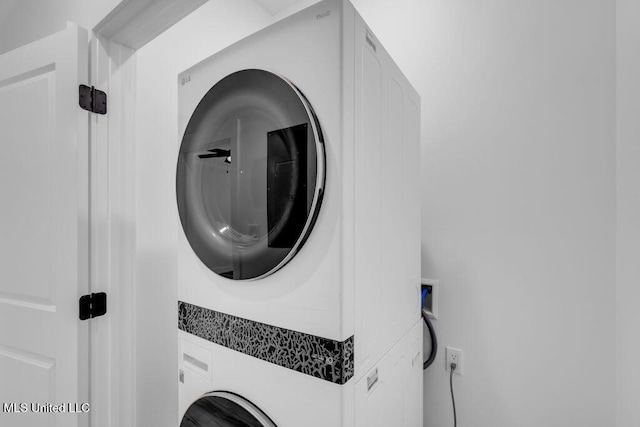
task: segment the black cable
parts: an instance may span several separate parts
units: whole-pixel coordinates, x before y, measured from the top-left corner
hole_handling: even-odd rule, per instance
[[[432,324],[428,316],[428,312],[423,307],[422,312],[422,316],[427,327],[430,335],[432,344],[431,348],[431,352],[428,359],[423,362],[423,370],[427,369],[431,365],[435,359],[438,347],[437,338]]]
[[[453,387],[452,379],[453,377],[453,373],[457,365],[452,363],[450,367],[450,387],[452,402],[453,409],[454,423],[454,427],[457,427],[457,421],[456,410],[454,394]]]

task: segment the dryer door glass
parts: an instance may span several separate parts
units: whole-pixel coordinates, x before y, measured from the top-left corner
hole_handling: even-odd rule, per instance
[[[237,395],[226,392],[212,392],[200,398],[189,407],[184,416],[179,427],[277,427],[263,412],[250,402]]]
[[[201,100],[187,125],[181,144],[177,168],[177,190],[178,208],[183,229],[192,248],[203,263],[214,272],[229,279],[244,280],[267,276],[286,264],[304,244],[312,228],[321,203],[324,181],[325,159],[321,130],[309,102],[292,83],[280,76],[267,71],[254,69],[236,72],[216,83]]]

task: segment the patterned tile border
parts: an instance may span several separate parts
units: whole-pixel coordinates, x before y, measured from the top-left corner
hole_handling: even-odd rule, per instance
[[[345,384],[354,374],[354,336],[342,342],[261,323],[227,314],[179,301],[178,306],[178,325],[179,329],[209,341],[268,362],[337,384]]]

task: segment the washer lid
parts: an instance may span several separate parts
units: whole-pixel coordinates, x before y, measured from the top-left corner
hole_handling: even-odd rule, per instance
[[[200,260],[212,271],[226,278],[237,280],[255,279],[269,275],[287,263],[303,245],[313,226],[321,203],[325,176],[325,155],[321,131],[315,115],[308,101],[290,81],[276,74],[264,70],[250,69],[234,73],[217,82],[201,100],[188,123],[182,141],[178,160],[176,186],[180,219],[188,241]]]
[[[206,394],[193,403],[186,412],[179,427],[277,427],[262,411],[250,402],[238,395],[229,392],[219,391]]]

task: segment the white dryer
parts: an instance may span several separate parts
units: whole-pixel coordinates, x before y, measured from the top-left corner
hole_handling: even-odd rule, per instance
[[[183,231],[179,243],[179,321],[180,418],[185,427],[208,415],[233,420],[211,425],[268,426],[330,426],[421,425],[422,334],[420,320],[420,218],[419,158],[420,98],[348,0],[325,0],[238,42],[178,75],[179,121],[182,138],[178,160],[176,186],[179,215]]]

